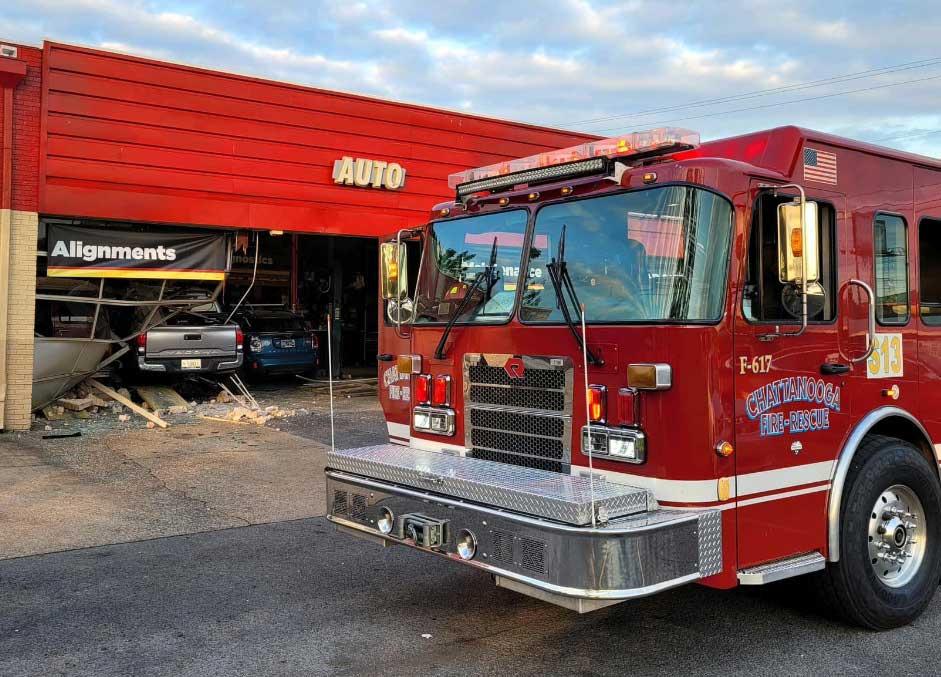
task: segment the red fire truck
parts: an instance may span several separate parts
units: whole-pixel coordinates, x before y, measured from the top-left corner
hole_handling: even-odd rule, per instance
[[[758,585],[808,573],[825,601],[851,622],[878,629],[908,624],[928,606],[941,575],[941,493],[938,458],[941,436],[941,162],[794,127],[786,127],[705,143],[693,132],[673,128],[636,133],[463,172],[450,177],[456,198],[434,208],[427,226],[400,232],[381,246],[383,313],[379,381],[390,441],[384,445],[331,452],[327,466],[328,517],[338,528],[382,543],[406,545],[487,571],[502,586],[583,612],[694,581],[716,588]]]

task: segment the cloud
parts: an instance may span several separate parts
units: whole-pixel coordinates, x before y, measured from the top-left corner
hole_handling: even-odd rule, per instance
[[[690,104],[935,57],[933,46],[938,30],[933,4],[919,0],[861,11],[849,0],[826,3],[798,0],[784,5],[776,0],[715,0],[709,3],[667,3],[651,0],[529,0],[524,4],[492,0],[437,2],[402,0],[396,2],[325,0],[318,2],[250,0],[223,3],[210,0],[7,0],[0,9],[0,35],[17,42],[38,43],[45,37],[248,74],[532,122],[609,133],[640,128],[663,122],[698,128],[706,139],[784,124],[797,124],[941,156],[941,120],[930,113],[938,108],[941,79],[883,87],[941,74],[941,63],[735,101],[678,108]],[[669,112],[642,112],[673,107]]]

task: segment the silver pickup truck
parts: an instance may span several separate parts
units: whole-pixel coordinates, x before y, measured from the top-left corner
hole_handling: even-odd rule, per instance
[[[236,371],[242,366],[244,337],[241,329],[236,323],[225,323],[225,316],[214,300],[168,318],[164,323],[138,336],[137,341],[137,365],[140,371],[170,373],[227,373]]]

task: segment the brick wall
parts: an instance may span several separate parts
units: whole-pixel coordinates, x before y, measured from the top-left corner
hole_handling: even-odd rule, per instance
[[[38,212],[41,100],[42,49],[20,46],[18,50],[18,58],[27,63],[27,74],[14,91],[13,166],[13,184],[12,209],[30,212]]]
[[[4,427],[8,430],[27,430],[30,426],[34,347],[34,333],[38,214],[34,212],[13,210],[11,216],[10,277],[7,336],[7,391]]]

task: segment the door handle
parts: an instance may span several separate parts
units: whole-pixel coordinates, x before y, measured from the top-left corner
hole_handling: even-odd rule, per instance
[[[850,279],[844,284],[843,288],[855,285],[861,287],[868,297],[869,306],[866,351],[861,357],[848,357],[849,361],[854,363],[868,360],[875,348],[876,332],[876,323],[875,310],[876,302],[875,295],[872,288],[864,281],[857,279]]]
[[[840,375],[848,373],[851,369],[850,365],[838,363],[823,363],[820,368],[821,373],[825,375]]]
[[[389,362],[395,358],[392,354],[385,353],[379,354],[375,357],[378,361]]]

